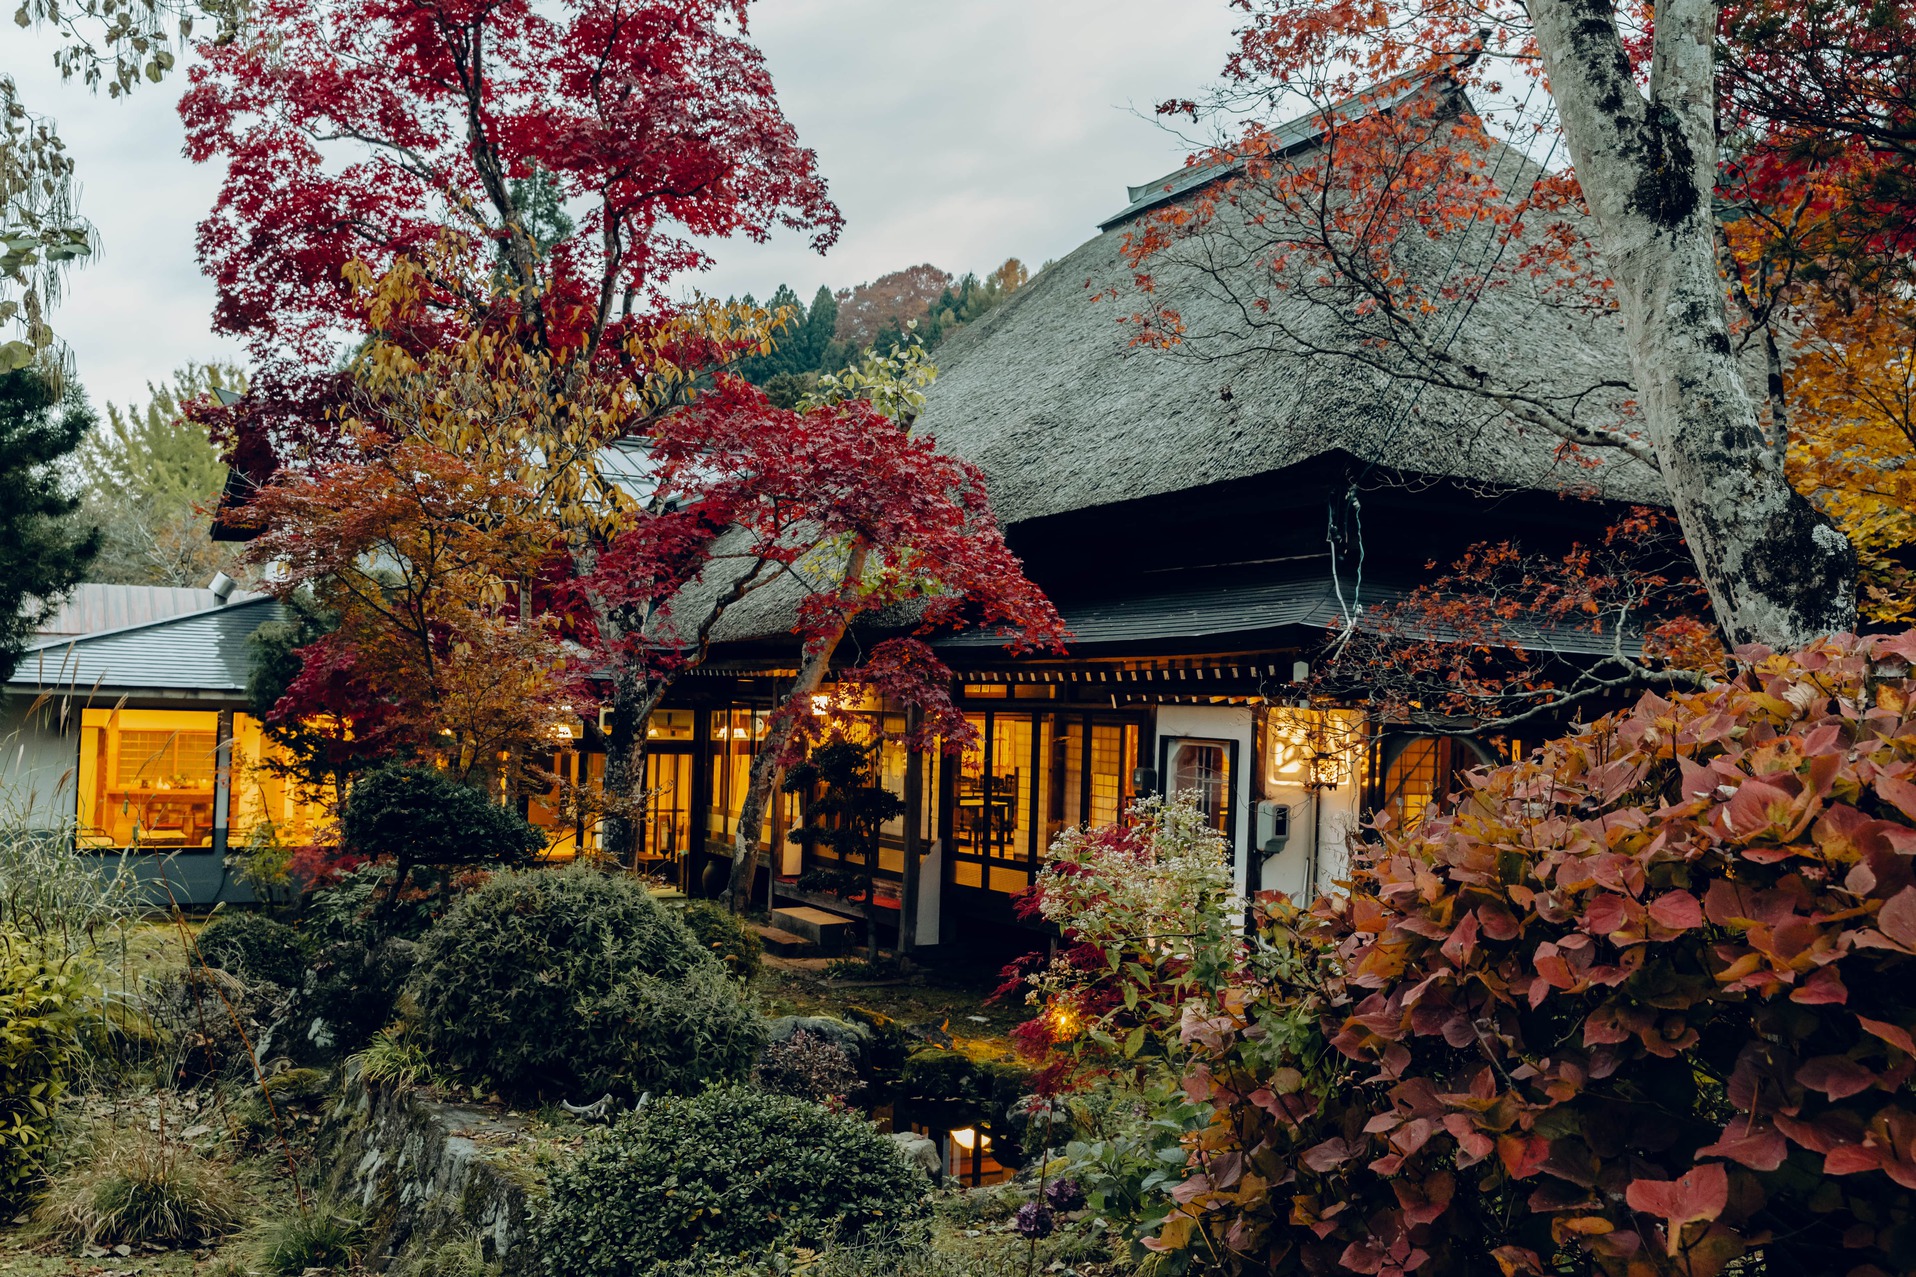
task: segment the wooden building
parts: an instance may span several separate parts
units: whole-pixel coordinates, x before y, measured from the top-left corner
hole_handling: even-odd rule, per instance
[[[1012,657],[989,635],[954,636],[940,645],[981,743],[960,757],[908,759],[897,745],[883,747],[884,782],[913,806],[886,834],[875,901],[854,907],[797,890],[804,870],[834,863],[822,850],[788,845],[780,833],[800,818],[788,798],[763,839],[772,868],[759,893],[874,917],[923,946],[1012,922],[1011,896],[1026,886],[1059,828],[1114,820],[1140,792],[1196,789],[1233,852],[1239,887],[1312,893],[1340,877],[1349,839],[1366,814],[1387,806],[1409,815],[1442,796],[1453,772],[1491,756],[1478,739],[1421,737],[1346,709],[1299,709],[1297,682],[1336,622],[1403,593],[1472,544],[1512,538],[1537,551],[1594,538],[1631,505],[1666,503],[1655,474],[1629,458],[1574,454],[1483,400],[1423,390],[1345,360],[1288,356],[1244,326],[1208,263],[1171,259],[1156,286],[1208,340],[1182,352],[1133,349],[1123,323],[1132,273],[1119,254],[1125,230],[1153,208],[1190,196],[1217,173],[1185,170],[1144,186],[1082,247],[1044,270],[1006,304],[939,348],[940,373],[916,429],[986,469],[997,514],[1032,577],[1055,600],[1075,637],[1067,655]],[[782,598],[768,589],[727,617],[711,662],[682,682],[656,746],[653,848],[679,861],[696,891],[705,857],[726,855],[753,743],[797,654]],[[1562,396],[1618,375],[1622,361],[1614,331],[1506,291],[1487,294],[1468,310],[1456,338],[1459,356],[1521,370]],[[1551,641],[1574,650],[1591,638],[1561,633]],[[1294,327],[1331,322],[1299,308]],[[871,727],[903,726],[876,706]],[[1299,126],[1291,144],[1308,149],[1316,138]]]
[[[825,895],[799,885],[809,869],[849,868],[822,847],[793,845],[784,834],[803,820],[799,800],[781,794],[764,835],[759,897],[876,921],[882,940],[926,947],[1015,925],[1011,898],[1028,884],[1059,829],[1116,821],[1140,793],[1194,789],[1231,847],[1239,887],[1309,894],[1338,880],[1350,839],[1368,813],[1387,807],[1411,816],[1442,796],[1455,769],[1489,757],[1487,745],[1466,735],[1436,739],[1368,720],[1358,706],[1300,708],[1297,682],[1335,624],[1400,595],[1473,543],[1511,539],[1539,551],[1594,537],[1630,505],[1665,503],[1656,475],[1627,457],[1565,454],[1556,438],[1514,420],[1486,400],[1421,389],[1350,360],[1288,350],[1240,306],[1204,253],[1171,254],[1158,270],[1157,294],[1182,311],[1190,339],[1180,351],[1133,349],[1124,324],[1133,274],[1120,252],[1126,230],[1155,208],[1194,196],[1221,171],[1185,169],[1128,191],[1128,201],[1091,239],[939,348],[940,373],[916,429],[985,469],[997,515],[1031,576],[1057,603],[1074,637],[1067,653],[1011,657],[992,635],[954,635],[940,644],[980,743],[960,756],[910,756],[893,740],[880,747],[881,781],[909,805],[884,831],[871,900]],[[798,656],[789,595],[767,587],[726,614],[709,661],[683,678],[650,725],[645,860],[697,893],[729,851],[752,757]],[[248,604],[220,615],[46,644],[6,687],[17,730],[33,735],[47,774],[80,775],[86,728],[27,720],[49,688],[126,688],[125,712],[196,713],[194,747],[212,766],[169,771],[207,790],[212,818],[180,833],[193,863],[237,836],[243,822],[231,796],[244,713],[244,672],[229,667],[266,607]],[[1585,402],[1588,388],[1621,379],[1616,330],[1503,288],[1470,305],[1455,333],[1455,353],[1561,402]],[[1357,336],[1301,300],[1282,325],[1318,351]],[[602,741],[589,717],[556,765],[582,781],[602,773]],[[556,856],[594,838],[534,800],[528,815],[551,829]],[[1406,245],[1410,269],[1447,272],[1462,254],[1444,245]],[[876,704],[849,730],[896,738],[904,716]],[[1225,269],[1256,272],[1255,225],[1243,224]],[[172,670],[161,642],[196,636],[210,647]],[[79,821],[102,846],[117,841],[79,801]],[[1319,143],[1308,123],[1283,132],[1299,152]],[[854,631],[847,652],[878,635]]]

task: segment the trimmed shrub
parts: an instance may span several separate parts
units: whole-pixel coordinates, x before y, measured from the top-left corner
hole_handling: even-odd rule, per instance
[[[402,894],[415,867],[485,866],[523,864],[546,846],[544,836],[516,812],[496,804],[484,793],[431,766],[390,762],[357,778],[340,810],[340,830],[346,848],[364,855],[392,858],[395,876],[391,888],[394,898]]]
[[[502,873],[466,896],[421,940],[413,989],[423,1039],[432,1058],[470,1081],[488,1083],[514,1099],[691,1091],[711,1081],[744,1078],[764,1041],[764,1028],[717,961],[700,949],[688,930],[634,880],[583,868]]]
[[[759,971],[762,947],[759,936],[721,904],[710,901],[689,902],[681,911],[680,917],[700,947],[713,954],[731,975],[743,982],[748,982]]]
[[[302,928],[312,967],[299,1003],[302,1019],[301,1036],[342,1055],[356,1050],[392,1021],[399,992],[413,969],[414,943],[434,920],[433,900],[409,893],[390,904],[394,870],[384,865],[363,865],[312,896]]]
[[[221,912],[200,931],[195,944],[203,964],[254,980],[264,980],[294,990],[302,984],[308,963],[294,928],[256,911]]]
[[[761,1256],[778,1248],[854,1244],[894,1237],[928,1213],[929,1183],[888,1138],[858,1116],[832,1113],[800,1099],[740,1087],[717,1088],[694,1098],[655,1100],[591,1139],[577,1160],[553,1176],[550,1195],[532,1227],[533,1247],[552,1277],[632,1277],[674,1263],[714,1263]]]

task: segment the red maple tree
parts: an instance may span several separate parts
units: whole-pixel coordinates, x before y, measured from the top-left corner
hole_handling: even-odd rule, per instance
[[[809,231],[819,249],[834,241],[841,221],[809,152],[781,113],[763,57],[746,37],[748,0],[590,0],[550,11],[523,0],[272,0],[255,8],[239,40],[203,44],[181,107],[191,159],[227,163],[217,205],[199,229],[200,260],[217,285],[216,327],[246,338],[257,360],[327,361],[339,336],[357,331],[362,317],[343,270],[354,259],[381,271],[403,255],[418,257],[448,226],[496,245],[496,271],[533,317],[528,331],[551,348],[593,352],[628,320],[650,316],[671,276],[708,264],[695,237],[765,236],[778,225]],[[483,302],[494,289],[485,277],[444,279],[449,304]]]
[[[204,408],[246,474],[296,488],[322,471],[331,485],[363,482],[401,457],[428,471],[473,468],[511,484],[553,524],[548,554],[522,556],[521,573],[552,585],[533,594],[611,666],[612,728],[605,787],[628,798],[643,778],[644,721],[680,672],[700,659],[729,609],[772,583],[803,582],[783,597],[807,652],[830,651],[852,615],[883,601],[922,597],[921,630],[976,620],[1050,636],[1057,621],[992,526],[981,478],[857,399],[785,413],[723,369],[768,342],[776,320],[750,308],[668,303],[666,281],[707,262],[696,237],[765,235],[777,224],[810,231],[823,249],[840,225],[814,163],[780,113],[761,58],[745,37],[745,1],[587,0],[557,14],[525,3],[337,0],[317,6],[267,3],[234,44],[208,49],[182,106],[193,157],[229,161],[218,205],[200,229],[201,259],[219,288],[218,325],[246,336],[264,367],[257,394],[229,409]],[[947,673],[921,651],[883,648],[871,674],[935,703]],[[312,505],[274,497],[256,505],[276,542],[312,538],[292,527]],[[870,577],[803,573],[854,543],[868,547]],[[358,343],[348,372],[331,368],[341,338]],[[634,831],[616,818],[607,843],[622,851]],[[490,519],[485,502],[436,518]]]

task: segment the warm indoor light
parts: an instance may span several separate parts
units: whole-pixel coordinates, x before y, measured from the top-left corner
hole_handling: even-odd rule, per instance
[[[1335,789],[1350,782],[1355,754],[1362,744],[1359,729],[1342,713],[1304,708],[1275,707],[1268,718],[1267,779],[1269,783]]]
[[[978,1138],[975,1128],[963,1128],[950,1131],[950,1138],[961,1148],[970,1153],[976,1146]]]

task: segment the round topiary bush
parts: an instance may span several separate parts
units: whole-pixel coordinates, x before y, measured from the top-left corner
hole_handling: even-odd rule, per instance
[[[196,943],[199,956],[205,965],[255,980],[264,980],[288,989],[300,987],[308,963],[294,928],[256,911],[221,912],[200,931]]]
[[[633,1277],[666,1263],[714,1263],[760,1256],[775,1248],[820,1247],[833,1243],[881,1245],[926,1215],[929,1184],[922,1171],[906,1161],[896,1144],[859,1116],[833,1113],[799,1099],[746,1088],[716,1088],[694,1098],[655,1100],[593,1138],[576,1160],[553,1176],[550,1195],[533,1225],[533,1248],[554,1277]]]
[[[680,916],[700,947],[713,954],[731,975],[742,981],[749,981],[759,971],[762,947],[759,936],[744,925],[739,918],[722,905],[711,901],[693,901],[682,909]]]
[[[748,1074],[765,1036],[761,1020],[742,1000],[738,987],[672,914],[629,878],[579,868],[501,873],[463,898],[420,940],[412,988],[427,1049],[438,1063],[515,1099],[578,1097],[587,1101],[602,1093],[681,1092]]]

